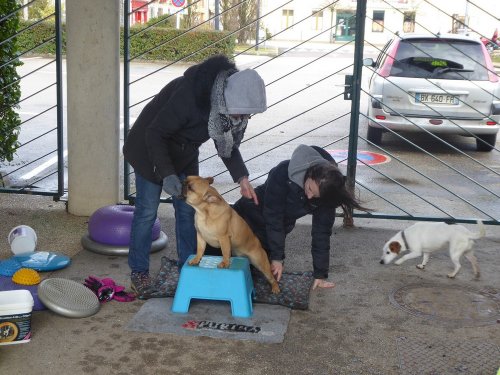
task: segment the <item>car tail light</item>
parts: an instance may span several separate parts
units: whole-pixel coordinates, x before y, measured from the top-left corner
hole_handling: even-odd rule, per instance
[[[433,125],[439,125],[443,123],[443,121],[441,120],[436,119],[432,119],[428,121]]]
[[[382,109],[382,105],[380,100],[375,98],[372,98],[371,101],[372,108],[378,109]]]
[[[386,118],[386,116],[382,115],[376,115],[375,118],[379,120],[385,120]]]
[[[486,64],[486,68],[488,69],[488,73],[489,81],[492,82],[497,82],[499,81],[498,76],[494,73],[495,71],[491,58],[486,48],[482,43],[481,46]]]
[[[491,112],[492,115],[500,115],[500,103],[492,103]]]
[[[495,125],[498,124],[494,121],[488,121],[487,120],[486,125]]]
[[[390,47],[387,52],[387,56],[384,62],[379,71],[379,75],[382,77],[388,77],[390,74],[391,69],[394,62],[394,58],[398,47],[400,42],[399,40],[396,40]]]

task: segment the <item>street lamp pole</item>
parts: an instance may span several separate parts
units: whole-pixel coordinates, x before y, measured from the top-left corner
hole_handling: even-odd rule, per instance
[[[219,2],[221,0],[215,0],[215,20],[214,24],[215,26],[215,30],[220,30],[219,21],[219,13],[220,15]]]
[[[469,1],[467,0],[465,0],[465,10],[464,19],[465,33],[469,32],[468,31],[468,5]]]
[[[258,51],[259,45],[259,36],[260,22],[259,17],[260,19],[260,0],[257,0],[256,7],[257,5],[256,14],[256,20],[257,18],[256,25],[256,31],[255,50]]]

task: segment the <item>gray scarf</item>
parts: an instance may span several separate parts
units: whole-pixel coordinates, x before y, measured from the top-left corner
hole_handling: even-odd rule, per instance
[[[233,122],[228,114],[224,97],[224,91],[227,77],[236,72],[235,70],[227,70],[219,73],[214,82],[211,93],[211,109],[208,122],[208,128],[209,136],[214,140],[220,157],[225,158],[229,158],[234,148],[238,148],[243,138],[248,121],[248,117],[243,117],[243,119],[237,123]]]

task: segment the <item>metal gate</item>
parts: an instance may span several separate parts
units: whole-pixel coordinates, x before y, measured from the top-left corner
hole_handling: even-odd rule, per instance
[[[52,196],[58,201],[65,193],[64,159],[66,155],[64,148],[63,115],[62,66],[62,47],[61,0],[55,0],[53,8],[38,0],[15,2],[18,6],[7,14],[0,15],[0,23],[20,19],[18,30],[0,41],[2,47],[17,45],[17,51],[15,56],[0,61],[0,67],[14,66],[18,76],[10,82],[0,79],[0,92],[4,93],[11,85],[18,85],[20,92],[19,100],[2,104],[15,111],[19,117],[19,124],[14,132],[17,136],[17,149],[11,160],[0,161],[0,193],[31,194]],[[1,121],[5,120],[3,116],[4,106]],[[37,12],[31,14],[36,8]]]
[[[499,225],[500,209],[499,149],[494,144],[490,153],[476,151],[477,136],[441,135],[426,131],[400,133],[383,126],[384,141],[381,145],[366,138],[368,124],[381,122],[367,108],[379,99],[369,90],[369,80],[378,67],[363,66],[363,58],[382,59],[390,53],[383,46],[402,30],[419,30],[430,35],[438,35],[438,28],[430,26],[425,11],[439,18],[440,27],[456,33],[463,31],[489,37],[476,20],[480,17],[483,26],[487,17],[493,22],[497,19],[484,8],[470,1],[465,16],[437,8],[432,1],[393,0],[389,1],[288,1],[212,1],[179,1],[171,13],[157,18],[161,3],[152,2],[124,2],[124,122],[125,136],[144,105],[170,80],[182,74],[189,65],[189,60],[214,45],[215,41],[167,62],[147,62],[152,51],[175,42],[178,36],[171,37],[139,54],[129,52],[140,35],[153,35],[162,24],[170,22],[173,27],[184,26],[183,33],[193,33],[205,29],[217,29],[221,21],[225,30],[219,40],[242,37],[242,31],[248,30],[245,42],[237,44],[233,55],[239,68],[254,68],[265,78],[269,110],[250,119],[241,149],[255,187],[263,182],[269,170],[280,161],[288,158],[295,147],[300,143],[320,145],[332,154],[348,177],[348,183],[365,206],[374,209],[369,213],[354,211],[354,217],[474,223],[478,218],[489,224]],[[209,141],[200,148],[200,174],[214,176],[216,188],[231,202],[239,197],[238,191]],[[133,201],[135,188],[132,171],[124,164],[125,199]],[[454,116],[433,110],[433,117],[459,125]],[[401,117],[415,124],[413,117],[399,112]],[[136,24],[152,17],[148,24],[138,28]],[[496,71],[488,66],[488,75],[498,77]],[[489,112],[483,115],[493,121],[495,113]],[[494,95],[493,101],[500,103],[500,99]]]
[[[362,58],[383,59],[390,54],[383,46],[400,31],[417,31],[431,35],[439,32],[470,33],[491,41],[487,45],[496,61],[500,63],[499,49],[491,36],[498,23],[489,2],[484,0],[467,1],[461,9],[455,4],[443,4],[428,0],[354,1],[348,0],[303,2],[295,0],[281,1],[249,0],[130,1],[124,1],[124,136],[142,108],[168,81],[181,74],[197,57],[210,55],[214,46],[238,39],[233,55],[240,68],[255,68],[265,78],[269,110],[251,119],[241,150],[251,173],[254,186],[262,182],[270,168],[289,156],[298,143],[317,144],[328,150],[340,164],[348,178],[350,185],[366,206],[375,209],[370,213],[354,212],[355,217],[420,220],[443,220],[451,222],[473,222],[479,218],[490,224],[498,224],[500,208],[499,148],[472,133],[467,137],[434,134],[423,130],[411,133],[399,133],[387,128],[369,109],[379,99],[369,89],[371,76],[380,76],[376,67],[362,66]],[[12,160],[0,162],[1,193],[50,195],[59,200],[65,194],[63,110],[61,1],[56,0],[52,11],[39,16],[0,41],[0,47],[31,32],[40,36],[34,44],[23,43],[16,56],[1,61],[0,68],[22,62],[17,68],[21,97],[16,103],[9,103],[20,115],[19,147]],[[201,174],[215,176],[217,186],[230,202],[238,198],[238,191],[208,141],[201,149]],[[167,62],[157,60],[155,50],[172,47],[182,36],[213,29],[225,30],[192,51],[180,51]],[[151,39],[162,25],[167,23],[176,30],[159,43],[137,50],[137,42],[141,36]],[[0,15],[0,23],[23,15],[43,1],[25,1],[10,13]],[[500,99],[494,94],[495,110],[487,111],[471,106],[471,111],[490,121],[490,126],[495,126]],[[130,169],[125,165],[124,188],[126,200],[133,200],[134,187]],[[384,132],[381,145],[368,135],[368,124],[379,124]],[[454,117],[432,108],[432,120],[445,121],[461,126]],[[388,109],[418,128],[419,124],[411,117],[384,103]],[[476,144],[493,149],[488,153],[476,151]],[[487,66],[488,75],[499,78],[495,69]],[[148,20],[148,24],[140,29],[130,23],[141,23]],[[12,83],[1,82],[2,93]]]

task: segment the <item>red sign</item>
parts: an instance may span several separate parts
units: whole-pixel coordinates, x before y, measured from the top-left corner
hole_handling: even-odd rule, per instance
[[[356,157],[358,161],[356,165],[370,165],[381,164],[386,163],[391,161],[390,157],[382,154],[366,151],[358,151]],[[340,164],[346,165],[347,161],[348,151],[346,150],[327,150],[339,165]]]
[[[132,0],[131,4],[132,6],[132,11],[134,11],[139,8],[141,8],[140,11],[144,11],[147,12],[147,1],[145,0]]]
[[[176,7],[180,7],[184,6],[185,2],[185,0],[172,0],[172,5],[174,5]]]

